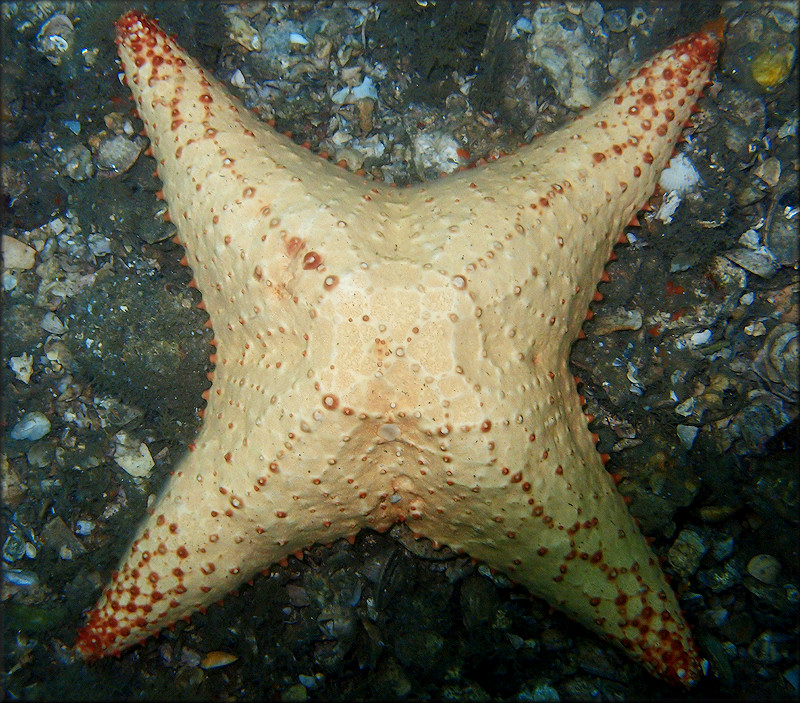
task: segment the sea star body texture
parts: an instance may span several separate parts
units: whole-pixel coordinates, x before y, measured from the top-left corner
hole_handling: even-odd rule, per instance
[[[658,55],[595,107],[562,129],[491,164],[406,190],[390,188],[335,167],[257,121],[149,18],[129,12],[117,24],[119,55],[153,148],[170,213],[213,326],[216,364],[203,429],[164,489],[79,636],[77,650],[89,659],[119,652],[205,605],[218,600],[260,571],[304,547],[405,521],[415,533],[484,561],[589,628],[616,642],[657,676],[686,685],[700,678],[700,659],[675,597],[597,453],[566,359],[622,227],[648,199],[713,66],[718,42],[704,31],[679,41]]]

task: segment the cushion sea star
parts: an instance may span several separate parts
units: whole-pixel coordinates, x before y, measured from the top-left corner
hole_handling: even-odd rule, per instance
[[[616,642],[657,676],[689,686],[700,677],[701,662],[680,609],[653,555],[604,469],[566,362],[620,230],[648,198],[713,67],[718,41],[705,31],[674,43],[573,123],[494,163],[411,189],[391,189],[336,168],[263,125],[232,98],[148,18],[131,11],[117,22],[117,42],[125,73],[150,138],[170,212],[213,326],[216,364],[202,431],[154,506],[78,637],[77,650],[89,659],[119,652],[230,592],[260,570],[310,545],[406,521],[414,532],[488,563],[596,632]]]

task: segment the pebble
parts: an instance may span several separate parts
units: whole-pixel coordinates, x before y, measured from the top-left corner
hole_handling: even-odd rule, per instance
[[[545,683],[538,683],[529,695],[528,700],[546,703],[557,703],[561,700],[558,692],[552,685]]]
[[[680,272],[688,270],[700,261],[698,255],[690,252],[680,252],[673,257],[670,266],[670,273]]]
[[[95,526],[93,522],[88,520],[80,520],[76,522],[75,530],[75,534],[79,536],[87,536],[93,532]]]
[[[92,158],[91,152],[84,144],[79,144],[65,150],[58,159],[62,172],[71,179],[79,182],[91,178],[95,173],[95,168]]]
[[[781,163],[779,159],[775,157],[769,157],[752,168],[753,175],[758,177],[771,187],[775,187],[779,183],[782,169]]]
[[[714,593],[721,593],[737,585],[741,580],[741,576],[734,566],[729,561],[724,564],[714,566],[709,569],[701,571],[698,575],[698,581]]]
[[[86,549],[69,528],[61,517],[54,517],[43,526],[40,535],[42,541],[45,546],[57,552],[59,556],[62,560],[69,561],[75,557],[86,553]]]
[[[699,428],[694,426],[684,425],[677,425],[676,432],[682,444],[685,449],[691,449],[699,432]]]
[[[788,208],[783,211],[776,212],[768,229],[765,236],[765,244],[770,254],[778,264],[796,268],[797,264],[799,251],[797,234],[798,224],[796,212]]]
[[[583,9],[582,16],[584,22],[588,25],[594,27],[599,25],[603,19],[604,14],[604,10],[601,4],[595,0],[593,0]]]
[[[2,240],[3,266],[3,271],[20,269],[27,270],[34,267],[36,251],[27,244],[7,235],[3,235]]]
[[[293,685],[283,692],[280,697],[280,701],[288,701],[300,703],[307,700],[308,695],[306,689],[303,685],[298,683]]]
[[[30,412],[25,414],[22,418],[12,429],[9,435],[12,439],[34,441],[40,439],[49,433],[51,429],[51,424],[48,418],[42,412]]]
[[[7,583],[23,587],[30,587],[37,586],[39,582],[38,576],[34,573],[26,570],[18,569],[3,569],[3,578]]]
[[[755,321],[750,323],[744,327],[744,331],[748,336],[757,337],[762,336],[766,334],[766,327],[763,322],[759,321]]]
[[[681,531],[673,545],[669,548],[668,558],[671,565],[685,576],[693,575],[697,570],[703,557],[708,548],[699,534],[691,530],[686,529]]]
[[[735,546],[735,540],[731,535],[730,537],[715,543],[711,551],[713,557],[718,561],[723,561],[733,555]]]
[[[689,337],[689,341],[692,346],[695,347],[707,344],[711,340],[712,336],[712,331],[708,329],[702,331],[694,333]]]
[[[781,568],[780,562],[774,556],[767,554],[758,554],[751,558],[748,563],[746,569],[749,574],[763,583],[771,585],[775,583],[780,572]]]
[[[128,436],[125,432],[120,432],[115,435],[116,440],[114,461],[129,474],[136,479],[142,479],[148,477],[155,463],[146,444]]]
[[[761,243],[759,234],[755,229],[751,228],[743,233],[739,238],[738,243],[747,248],[754,250],[758,249]]]
[[[604,17],[604,21],[609,30],[616,33],[624,32],[627,28],[628,24],[627,11],[623,8],[618,8],[616,9],[605,13]]]
[[[755,660],[763,664],[776,664],[785,659],[778,647],[772,632],[768,631],[764,631],[751,643],[747,650],[749,656]]]
[[[99,233],[91,233],[88,238],[88,246],[91,253],[95,256],[103,256],[111,253],[111,240],[106,236]]]
[[[313,690],[317,688],[323,679],[323,674],[316,674],[312,676],[301,674],[297,676],[299,681],[307,690]]]
[[[521,32],[529,34],[533,32],[533,26],[530,20],[524,17],[520,17],[513,26],[513,28],[517,33]],[[511,38],[514,39],[513,32]]]
[[[737,511],[737,507],[730,505],[705,505],[700,508],[700,516],[704,522],[719,522],[726,519],[732,515]]]
[[[2,557],[5,562],[12,563],[21,559],[26,554],[26,540],[24,535],[18,530],[11,526],[12,532],[5,541],[2,548]]]
[[[460,149],[459,143],[449,134],[438,132],[420,132],[414,139],[414,163],[420,173],[430,170],[438,173],[449,173],[456,170],[461,164]]]
[[[729,610],[719,607],[708,609],[703,615],[702,620],[705,625],[713,627],[720,627],[727,622],[729,615]]]
[[[783,677],[792,687],[796,692],[800,689],[800,665],[797,664],[792,667],[783,673]]]

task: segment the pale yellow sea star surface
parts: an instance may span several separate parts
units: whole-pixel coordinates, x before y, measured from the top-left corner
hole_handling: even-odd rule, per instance
[[[685,619],[652,553],[603,467],[567,365],[568,354],[621,230],[648,198],[712,69],[718,41],[708,32],[697,33],[665,49],[600,103],[564,128],[498,161],[414,188],[392,189],[337,168],[257,121],[150,19],[131,11],[117,22],[119,53],[154,152],[169,209],[214,329],[216,366],[202,430],[146,519],[79,636],[77,650],[89,659],[119,652],[223,596],[264,568],[310,545],[405,521],[417,533],[489,564],[589,628],[616,642],[657,676],[688,685],[700,678],[700,661]]]

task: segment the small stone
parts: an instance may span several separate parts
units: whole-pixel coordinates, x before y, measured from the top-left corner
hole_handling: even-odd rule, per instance
[[[51,424],[48,418],[42,412],[30,412],[25,414],[21,420],[14,426],[9,435],[13,439],[34,441],[40,439],[49,433],[51,429]]]
[[[783,673],[783,677],[792,687],[796,692],[800,689],[800,665],[795,665]]]
[[[743,233],[738,239],[738,243],[747,248],[754,250],[758,249],[761,243],[761,238],[758,232],[754,229],[750,228]]]
[[[545,703],[557,703],[561,700],[558,691],[551,685],[544,683],[538,683],[530,693],[527,699],[533,701]]]
[[[27,270],[34,267],[36,251],[27,244],[7,235],[3,235],[2,240],[3,270]]]
[[[705,522],[719,522],[726,519],[735,513],[738,509],[734,506],[726,505],[708,505],[700,507],[700,513],[701,519]]]
[[[784,656],[780,652],[774,637],[770,631],[765,631],[752,642],[747,651],[749,656],[758,662],[765,664],[776,664],[783,660]]]
[[[670,273],[682,272],[688,270],[698,262],[699,258],[696,254],[689,252],[678,252],[672,260],[670,266]]]
[[[75,557],[86,553],[86,550],[61,517],[55,517],[46,523],[41,531],[40,536],[44,546],[57,552],[62,560],[71,560]]]
[[[729,561],[724,564],[714,566],[709,569],[699,572],[698,577],[698,581],[714,593],[720,593],[730,589],[737,585],[741,582],[741,576],[734,566]]]
[[[668,166],[659,176],[659,185],[667,192],[674,191],[681,194],[691,192],[701,181],[701,177],[689,158],[682,154],[678,154],[670,159]]]
[[[689,341],[692,346],[695,347],[704,345],[711,341],[712,337],[712,331],[708,329],[702,331],[694,333],[689,337]]]
[[[773,90],[786,80],[794,67],[797,51],[791,43],[787,42],[777,47],[772,46],[766,47],[752,60],[750,67],[752,77],[759,85],[768,91]]]
[[[88,520],[80,520],[76,522],[75,534],[79,536],[86,536],[92,533],[95,527],[94,523]]]
[[[2,496],[4,505],[13,510],[21,503],[28,489],[19,474],[9,463],[4,453],[0,457],[0,489]]]
[[[780,160],[775,157],[770,157],[758,164],[753,169],[753,174],[757,176],[771,187],[776,186],[780,180],[781,171],[782,169]]]
[[[746,567],[749,574],[763,583],[771,585],[775,583],[780,572],[781,568],[780,562],[773,556],[768,554],[759,554],[750,559]]]
[[[728,610],[721,608],[713,608],[703,612],[701,620],[704,625],[712,627],[720,627],[727,622],[729,615]]]
[[[681,531],[675,542],[669,550],[668,557],[670,564],[677,570],[686,576],[692,575],[697,571],[703,556],[708,549],[699,534],[691,530],[686,529]]]
[[[682,444],[685,449],[691,449],[699,432],[699,428],[694,426],[684,425],[677,425],[676,432]]]
[[[714,544],[711,551],[713,557],[718,561],[723,561],[733,555],[735,546],[735,539],[731,536]]]
[[[289,702],[300,703],[307,700],[307,690],[303,685],[298,683],[293,685],[281,694],[280,700]]]
[[[136,479],[142,479],[148,477],[155,464],[146,444],[129,437],[125,432],[120,432],[115,435],[116,445],[114,459],[119,466]]]
[[[602,20],[604,15],[604,11],[602,5],[595,0],[593,0],[583,9],[582,16],[585,23],[590,26],[598,26]]]
[[[616,9],[605,13],[604,17],[604,21],[609,30],[616,33],[624,32],[627,28],[628,24],[627,11],[623,8],[618,8]]]
[[[43,468],[52,464],[55,454],[55,445],[53,441],[47,440],[35,442],[26,453],[26,457],[29,465],[38,468]]]
[[[757,337],[762,336],[766,334],[766,327],[763,322],[759,321],[754,321],[745,326],[744,330],[745,334],[753,337]]]
[[[84,181],[92,177],[95,173],[95,168],[92,158],[91,151],[82,143],[66,149],[59,159],[62,173],[71,179],[79,182]]]

